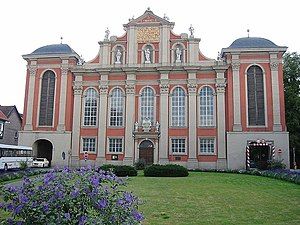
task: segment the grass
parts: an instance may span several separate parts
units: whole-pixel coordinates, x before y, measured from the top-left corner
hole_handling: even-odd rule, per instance
[[[209,173],[197,172],[191,172],[189,177],[179,178],[166,178],[144,177],[140,174],[136,177],[129,178],[128,183],[128,188],[144,202],[140,207],[146,218],[143,224],[175,225],[212,224],[273,224],[279,225],[284,224],[300,224],[300,186],[292,183],[287,182],[264,177],[236,174]]]

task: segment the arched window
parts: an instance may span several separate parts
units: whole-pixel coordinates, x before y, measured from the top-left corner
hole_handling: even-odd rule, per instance
[[[97,92],[95,89],[91,88],[89,88],[89,89],[85,91],[84,100],[84,126],[96,126],[97,120]]]
[[[185,126],[185,106],[186,108],[185,99],[185,94],[184,90],[180,87],[177,87],[173,90],[171,100],[171,104],[172,126]]]
[[[258,66],[251,66],[247,71],[247,89],[248,111],[248,124],[253,126],[260,125],[265,125],[265,121],[264,90],[263,72],[262,69]]]
[[[199,94],[200,100],[199,102],[200,104],[199,110],[200,114],[200,126],[213,126],[214,124],[214,97],[213,93],[214,93],[213,89],[210,87],[206,86],[202,88]]]
[[[149,118],[153,125],[154,123],[154,91],[149,87],[147,87],[142,90],[140,98],[141,114],[141,121],[142,121],[147,118],[148,120]]]
[[[52,126],[53,124],[54,103],[55,82],[55,75],[53,71],[48,70],[43,74],[41,88],[40,106],[39,117],[39,125],[42,126]]]
[[[111,94],[110,105],[110,126],[123,126],[124,124],[123,118],[124,112],[123,113],[124,105],[124,98],[123,91],[119,88],[114,88]]]

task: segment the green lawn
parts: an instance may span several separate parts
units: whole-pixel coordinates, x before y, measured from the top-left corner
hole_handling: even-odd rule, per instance
[[[235,174],[209,173],[191,172],[189,177],[181,178],[160,178],[144,177],[141,175],[128,179],[128,188],[143,201],[143,205],[140,206],[140,210],[144,213],[146,219],[143,224],[168,224],[172,225],[183,224],[185,225],[200,224],[259,224],[300,224],[300,186],[292,183],[287,182],[264,177]]]

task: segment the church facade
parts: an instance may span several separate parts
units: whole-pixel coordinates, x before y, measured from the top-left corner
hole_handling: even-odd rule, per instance
[[[174,163],[183,165],[191,169],[201,168],[242,169],[254,167],[264,167],[267,161],[274,159],[282,160],[289,166],[289,151],[288,134],[286,130],[283,85],[282,56],[287,48],[275,44],[268,39],[249,37],[236,39],[228,48],[223,48],[217,60],[206,58],[199,49],[200,38],[194,37],[193,27],[189,28],[190,34],[183,33],[179,35],[173,33],[174,22],[156,15],[148,8],[143,15],[124,24],[125,34],[121,36],[110,36],[107,29],[104,40],[99,42],[100,48],[95,58],[85,63],[74,50],[66,44],[47,45],[37,49],[33,53],[22,56],[28,63],[27,67],[23,125],[19,140],[19,145],[32,146],[35,156],[48,158],[52,165],[67,165],[71,166],[113,164],[132,165],[140,160],[148,164],[156,163],[163,164]]]

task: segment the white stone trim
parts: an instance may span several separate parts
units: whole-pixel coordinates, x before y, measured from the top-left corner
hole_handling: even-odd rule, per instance
[[[259,64],[254,63],[247,66],[244,72],[245,86],[245,90],[246,114],[246,124],[247,128],[264,128],[268,127],[267,103],[266,82],[266,73],[263,67]],[[247,77],[247,73],[248,69],[252,66],[257,66],[261,68],[263,73],[263,79],[264,85],[263,83],[264,93],[264,103],[265,125],[261,125],[257,126],[249,125],[248,116],[248,94]]]

